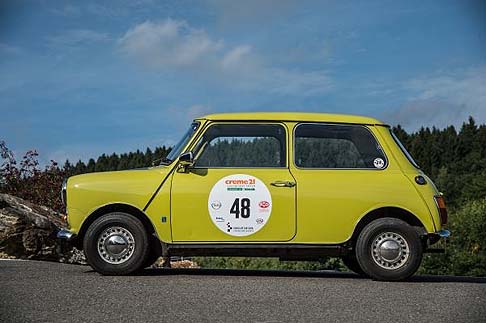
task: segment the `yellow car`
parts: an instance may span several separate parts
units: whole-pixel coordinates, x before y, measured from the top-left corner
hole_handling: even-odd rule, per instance
[[[277,257],[284,260],[314,260],[326,255],[340,257],[351,270],[378,280],[403,280],[414,274],[420,265],[424,252],[442,250],[429,248],[443,237],[448,237],[450,232],[443,228],[448,220],[444,200],[433,183],[420,169],[386,124],[373,118],[347,115],[308,113],[239,113],[209,115],[194,120],[186,134],[159,166],[135,170],[86,174],[72,177],[63,184],[62,195],[67,207],[69,230],[59,231],[58,237],[84,250],[88,262],[99,273],[111,275],[129,274],[152,264],[160,256],[234,256]]]

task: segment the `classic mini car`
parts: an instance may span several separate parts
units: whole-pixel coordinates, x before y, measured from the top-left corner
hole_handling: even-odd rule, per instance
[[[84,250],[88,263],[98,272],[109,275],[130,274],[150,265],[160,256],[223,256],[278,257],[283,260],[316,260],[325,256],[341,257],[350,270],[377,280],[403,280],[414,274],[420,265],[424,252],[439,252],[444,249],[430,247],[450,233],[445,229],[447,214],[443,197],[432,182],[420,169],[387,125],[376,119],[360,116],[308,113],[239,113],[209,115],[194,120],[185,135],[158,166],[126,171],[92,173],[71,177],[63,184],[62,195],[67,207],[69,230],[59,231],[58,237]]]

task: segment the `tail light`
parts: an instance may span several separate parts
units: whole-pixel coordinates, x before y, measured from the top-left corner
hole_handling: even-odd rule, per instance
[[[434,196],[435,201],[439,212],[441,223],[441,225],[443,225],[447,224],[448,220],[448,218],[446,206],[444,197],[441,195],[437,196]]]

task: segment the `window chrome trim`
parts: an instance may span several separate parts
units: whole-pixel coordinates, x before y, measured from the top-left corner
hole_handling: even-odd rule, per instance
[[[284,158],[285,162],[285,166],[249,167],[199,167],[196,165],[197,159],[196,159],[193,167],[190,167],[190,169],[289,169],[290,163],[290,154],[289,150],[290,134],[289,128],[285,122],[273,121],[272,122],[252,120],[248,121],[236,120],[231,121],[223,120],[218,120],[214,121],[210,120],[204,127],[201,131],[197,138],[195,138],[194,142],[189,148],[192,150],[198,146],[199,142],[207,131],[212,127],[216,125],[277,125],[283,128],[285,132],[284,138],[285,154]],[[199,156],[199,153],[195,153],[194,156]]]
[[[389,160],[384,149],[379,141],[375,135],[368,127],[368,125],[358,124],[333,123],[319,122],[300,122],[295,125],[292,133],[293,149],[292,164],[296,169],[305,171],[310,170],[354,170],[377,171],[383,171],[387,169],[389,165]],[[298,166],[296,163],[296,137],[295,135],[297,128],[302,125],[334,126],[357,127],[361,127],[365,129],[371,134],[383,154],[385,161],[385,166],[382,168],[335,168],[326,168],[322,167],[318,168],[309,168]]]

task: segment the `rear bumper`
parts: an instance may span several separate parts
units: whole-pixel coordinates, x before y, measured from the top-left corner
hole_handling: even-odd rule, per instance
[[[77,235],[66,229],[60,229],[57,233],[58,246],[59,248],[60,253],[64,253],[70,250],[74,246],[76,245],[77,239]]]
[[[441,237],[439,238],[446,238],[450,237],[450,233],[451,234],[449,230],[441,230],[436,233]]]
[[[437,232],[428,234],[428,237],[427,246],[424,251],[424,252],[431,253],[444,253],[445,251],[446,243],[446,239],[450,237],[451,234],[449,230],[440,230]],[[435,248],[431,248],[433,244]]]

